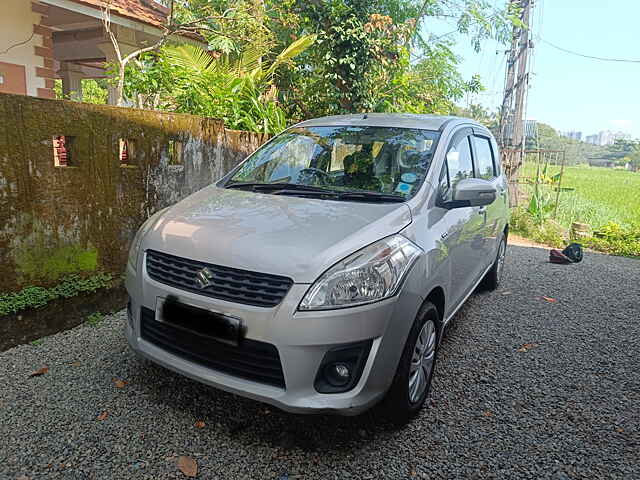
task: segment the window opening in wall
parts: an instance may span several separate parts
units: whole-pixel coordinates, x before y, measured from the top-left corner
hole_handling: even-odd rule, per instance
[[[55,135],[53,139],[54,166],[59,167],[75,166],[75,162],[76,160],[73,154],[73,145],[76,138],[72,136],[60,135]]]
[[[133,166],[137,165],[136,149],[136,145],[134,140],[128,139],[119,139],[119,158],[121,166]]]
[[[168,147],[168,153],[169,165],[182,165],[183,161],[183,143],[175,140],[169,140]]]

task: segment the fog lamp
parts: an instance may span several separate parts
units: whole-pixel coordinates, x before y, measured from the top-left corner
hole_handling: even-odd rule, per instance
[[[334,363],[327,366],[325,374],[329,383],[334,386],[339,387],[343,386],[347,384],[351,378],[351,369],[347,364],[343,363]]]
[[[315,389],[320,393],[339,393],[348,391],[355,387],[361,376],[372,345],[372,340],[343,345],[335,347],[327,351],[317,371],[314,383]]]

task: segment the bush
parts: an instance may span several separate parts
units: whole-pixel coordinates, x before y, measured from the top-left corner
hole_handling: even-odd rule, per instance
[[[79,275],[72,275],[66,278],[60,283],[52,287],[48,288],[36,286],[29,286],[18,292],[10,293],[0,294],[0,316],[7,315],[31,308],[39,308],[58,298],[69,298],[85,292],[94,292],[102,288],[110,287],[112,284],[112,276],[107,273],[100,273],[86,278]]]
[[[96,327],[101,323],[104,318],[103,314],[99,312],[94,312],[94,313],[88,316],[87,319],[87,323],[92,327]]]
[[[596,250],[617,255],[630,256],[636,256],[640,257],[640,225],[622,226],[613,222],[609,222],[596,230],[593,236],[585,241],[585,245]]]
[[[580,241],[586,247],[610,254],[635,257],[640,257],[640,225],[623,226],[613,222],[609,222],[603,226],[597,229],[592,236]],[[544,220],[541,224],[537,224],[537,219],[526,210],[522,208],[514,208],[512,212],[510,230],[514,233],[539,243],[559,248],[565,246],[569,240],[567,232],[559,223],[550,219]]]
[[[516,208],[512,211],[510,227],[510,231],[516,234],[532,240],[536,242],[555,247],[561,247],[566,244],[568,235],[565,229],[559,224],[553,220],[549,219],[543,220],[540,224],[533,215],[523,208]]]

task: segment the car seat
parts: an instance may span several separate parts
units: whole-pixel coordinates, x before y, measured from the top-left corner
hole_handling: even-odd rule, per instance
[[[363,145],[361,150],[346,156],[343,161],[344,171],[344,186],[349,187],[353,187],[365,190],[380,191],[382,185],[380,181],[375,175],[371,144]]]

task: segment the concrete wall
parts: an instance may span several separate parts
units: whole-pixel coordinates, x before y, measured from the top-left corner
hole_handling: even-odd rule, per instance
[[[14,291],[29,285],[53,285],[68,273],[97,270],[118,274],[123,271],[130,241],[141,222],[154,211],[171,204],[216,180],[268,139],[265,135],[227,130],[221,121],[191,116],[0,94],[0,293]],[[53,136],[73,137],[70,166],[54,166]],[[130,164],[121,165],[119,151],[120,139],[128,139],[133,146]],[[172,164],[170,148],[182,151],[182,161]]]
[[[36,12],[32,11],[32,2],[27,0],[2,0],[0,18],[0,62],[25,66],[27,95],[38,96],[38,88],[45,88],[45,79],[36,75],[36,67],[44,67],[43,57],[36,55],[35,47],[41,47],[43,43],[42,35],[34,32],[34,25],[39,25],[41,20],[41,14]],[[0,84],[0,92],[6,91]],[[3,69],[0,65],[0,74]],[[26,42],[20,45],[14,45]]]

